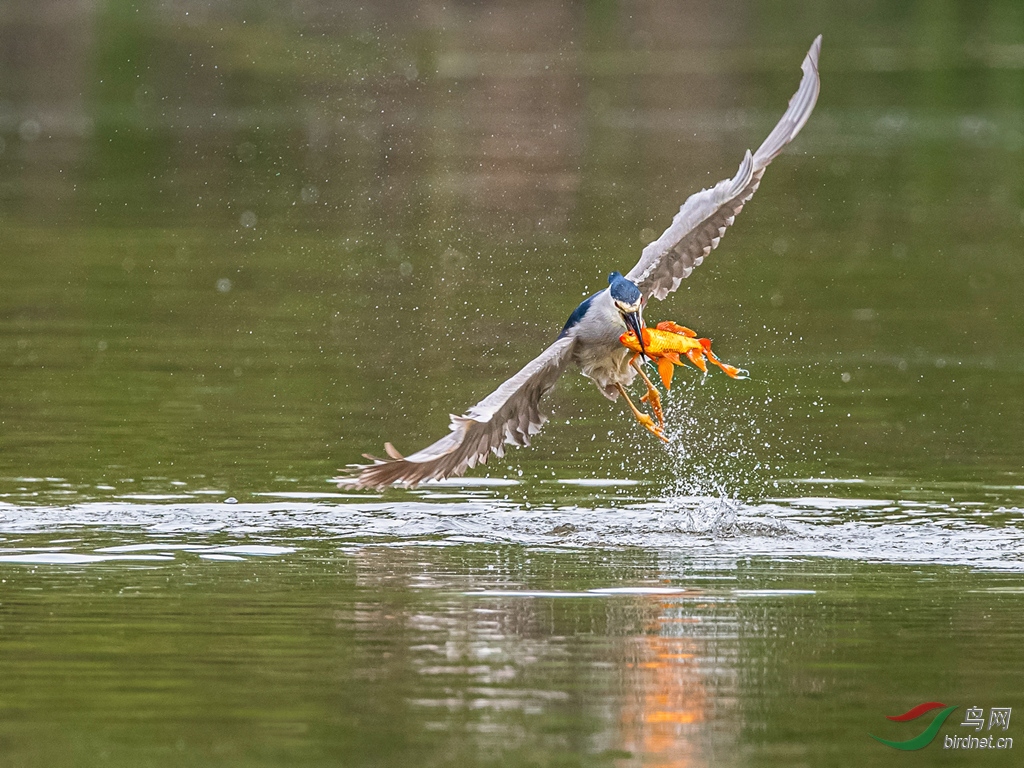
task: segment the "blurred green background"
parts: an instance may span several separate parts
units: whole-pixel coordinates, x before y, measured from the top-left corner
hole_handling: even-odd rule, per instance
[[[669,485],[704,465],[713,485],[758,497],[780,478],[855,478],[908,490],[950,484],[996,503],[1020,500],[1024,433],[1024,261],[1024,9],[1019,2],[376,2],[12,2],[0,6],[0,470],[4,491],[18,498],[105,498],[130,491],[221,490],[236,496],[280,486],[322,492],[337,468],[390,440],[409,452],[445,433],[449,412],[461,413],[549,343],[581,297],[601,287],[609,270],[629,268],[689,194],[728,175],[774,124],[799,81],[799,62],[815,34],[823,33],[822,94],[815,114],[714,253],[676,295],[648,310],[648,320],[675,319],[715,339],[718,355],[755,375],[745,385],[717,377],[672,391],[680,449],[667,454],[579,376],[569,375],[551,399],[555,417],[534,447],[491,464],[491,474],[526,478],[627,476]]]

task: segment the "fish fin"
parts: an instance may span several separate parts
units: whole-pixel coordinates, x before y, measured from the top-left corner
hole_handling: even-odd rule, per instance
[[[694,348],[686,352],[686,357],[699,369],[706,374],[707,369],[703,354],[703,350],[699,348]]]
[[[749,378],[749,373],[745,370],[716,360],[716,364],[722,369],[722,371],[732,378],[741,380]]]
[[[708,359],[730,377],[736,379],[746,379],[750,376],[747,371],[723,362],[715,356],[711,349],[711,341],[707,339],[701,339],[702,346]]]
[[[670,332],[689,337],[695,337],[696,333],[689,328],[679,325],[672,321],[662,321],[655,326],[659,330]]]
[[[663,384],[667,390],[670,390],[675,366],[673,362],[667,355],[658,360],[657,364],[660,377]],[[678,355],[675,355],[675,356],[678,361]]]

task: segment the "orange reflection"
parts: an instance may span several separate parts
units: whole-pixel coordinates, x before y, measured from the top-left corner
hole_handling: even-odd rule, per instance
[[[700,620],[660,616],[652,624],[649,633],[631,638],[629,642],[620,721],[621,748],[635,757],[620,762],[619,766],[638,765],[680,768],[706,765],[706,761],[701,754],[699,733],[708,716],[708,694],[700,665],[698,639],[668,635],[680,631],[680,625]],[[677,602],[662,605],[663,610],[679,609]]]

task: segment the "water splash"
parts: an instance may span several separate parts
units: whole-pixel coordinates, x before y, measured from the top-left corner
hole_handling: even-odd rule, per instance
[[[769,496],[777,487],[776,480],[804,449],[778,431],[771,392],[749,393],[729,391],[704,386],[704,381],[699,380],[673,390],[673,397],[666,402],[667,450],[673,475],[666,492],[668,496],[694,497],[698,496],[749,500]]]

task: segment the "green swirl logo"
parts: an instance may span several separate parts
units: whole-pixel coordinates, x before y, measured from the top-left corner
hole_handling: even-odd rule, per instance
[[[913,738],[903,741],[893,741],[869,734],[873,738],[881,743],[898,750],[909,751],[921,749],[928,745],[935,737],[948,716],[960,705],[947,706],[940,702],[927,702],[917,705],[901,715],[887,717],[890,721],[907,722],[916,719],[927,713],[936,709],[942,709],[923,732]]]

